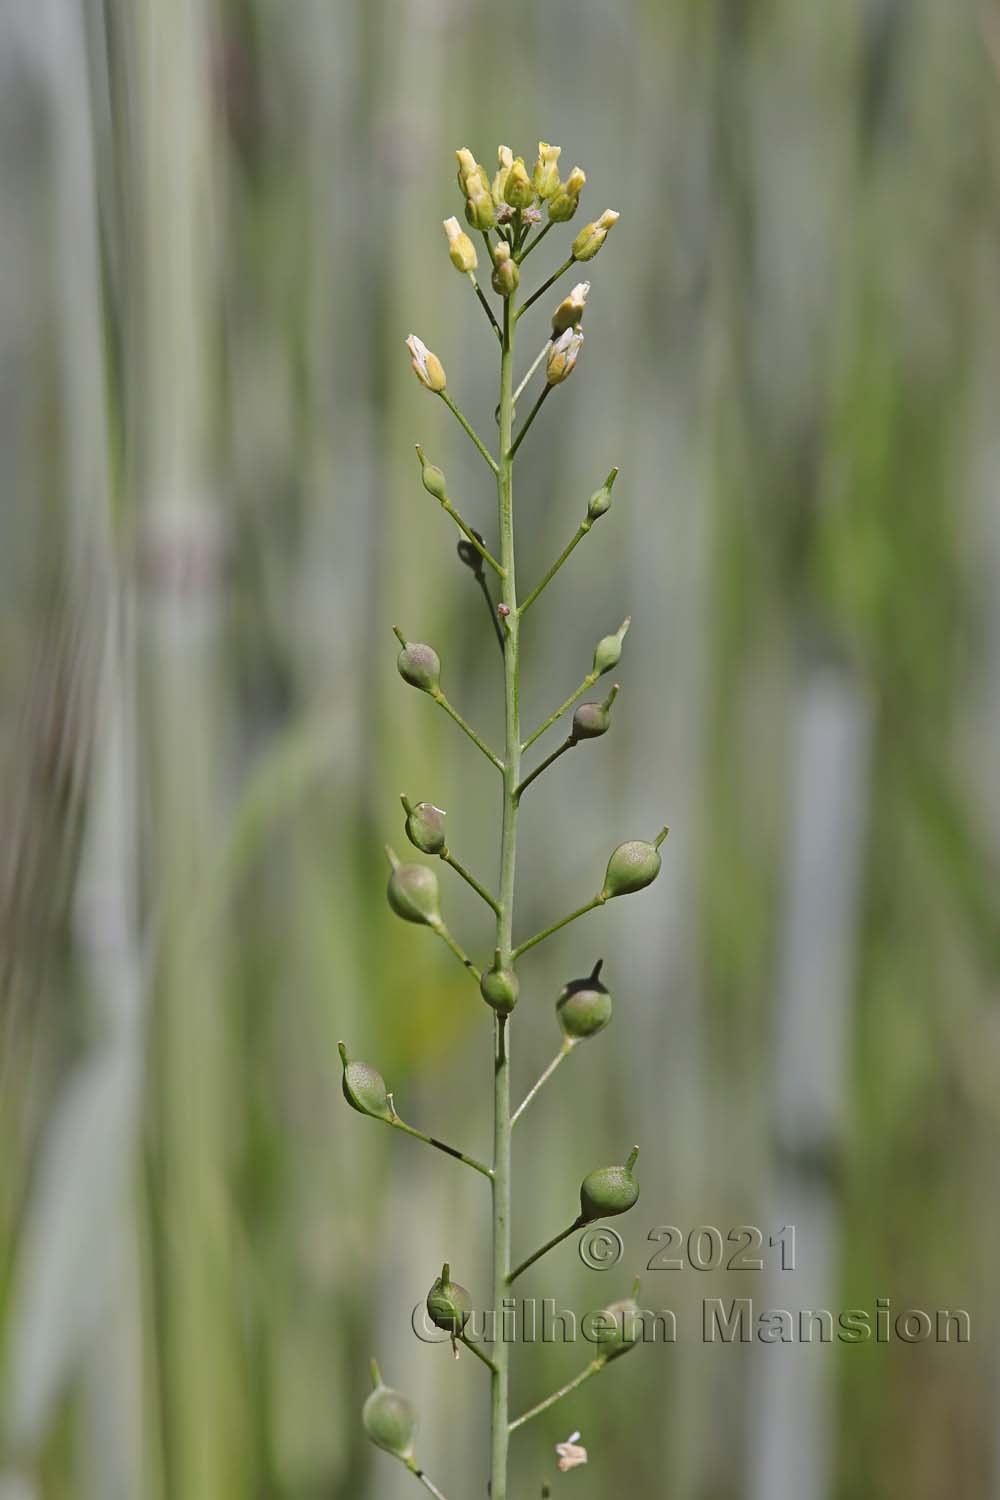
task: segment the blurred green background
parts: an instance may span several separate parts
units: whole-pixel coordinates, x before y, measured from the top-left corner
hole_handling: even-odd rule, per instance
[[[442,357],[458,399],[483,432],[492,431],[496,350],[470,290],[449,266],[440,220],[460,210],[452,151],[556,141],[589,175],[578,224],[612,205],[623,217],[593,266],[584,355],[525,443],[516,499],[522,579],[540,575],[612,464],[622,465],[613,508],[534,609],[525,633],[525,718],[536,722],[578,683],[597,639],[632,613],[612,736],[562,764],[526,803],[517,928],[524,935],[592,894],[613,844],[671,824],[660,882],[572,927],[524,961],[514,1071],[523,1089],[554,1052],[557,988],[604,955],[616,1023],[566,1064],[518,1129],[515,1255],[567,1222],[583,1172],[641,1142],[641,1194],[615,1271],[587,1271],[568,1243],[525,1278],[524,1291],[584,1311],[623,1295],[657,1225],[797,1225],[797,1272],[647,1272],[643,1303],[677,1310],[678,1344],[638,1351],[515,1439],[513,1491],[740,1500],[1000,1496],[997,1232],[1000,526],[998,520],[1000,10],[993,0],[549,0],[160,0],[7,0],[0,10],[0,697],[0,1496],[7,1500],[405,1497],[418,1486],[359,1435],[369,1356],[422,1407],[421,1460],[452,1500],[486,1493],[486,1379],[476,1363],[414,1339],[408,1314],[446,1258],[481,1302],[489,1277],[485,1193],[476,1175],[345,1110],[336,1039],[381,1067],[405,1116],[480,1155],[489,1151],[490,1030],[481,1005],[443,948],[386,912],[382,843],[401,840],[398,792],[446,806],[455,853],[491,881],[498,833],[493,776],[444,717],[398,681],[391,624],[438,646],[451,698],[494,739],[502,710],[496,646],[448,521],[419,484],[414,441],[443,465],[469,519],[492,538],[490,479],[460,431],[411,377],[402,338],[414,330]],[[972,1343],[820,1348],[703,1346],[700,1299],[750,1295],[762,1307],[966,1307]],[[514,1408],[530,1405],[582,1365],[583,1350],[538,1346],[515,1357]],[[446,880],[448,920],[479,957],[490,936],[474,896]],[[580,1428],[589,1467],[556,1476],[553,1445]],[[545,337],[553,293],[525,322],[524,363]],[[554,233],[524,271],[528,289],[563,257]]]

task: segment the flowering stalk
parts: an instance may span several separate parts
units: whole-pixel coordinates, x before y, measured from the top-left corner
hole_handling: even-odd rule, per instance
[[[611,1020],[612,1002],[597,963],[588,975],[565,984],[556,1002],[561,1048],[513,1114],[511,1108],[511,1028],[520,989],[517,960],[546,938],[615,897],[641,890],[657,877],[665,829],[651,842],[631,840],[612,852],[600,890],[587,902],[517,945],[513,936],[518,826],[521,798],[529,786],[567,751],[606,734],[618,684],[599,700],[578,703],[590,687],[618,664],[629,620],[597,644],[591,669],[577,690],[522,741],[519,704],[521,624],[528,610],[609,507],[617,468],[592,496],[575,534],[522,602],[518,601],[514,527],[514,465],[522,443],[546,401],[572,374],[583,350],[582,320],[591,283],[581,282],[554,308],[549,339],[515,390],[515,331],[520,319],[575,262],[594,259],[619,215],[610,209],[576,235],[567,260],[516,306],[524,261],[552,229],[573,219],[586,178],[579,166],[559,180],[560,147],[541,142],[533,172],[504,145],[493,181],[466,147],[456,153],[467,224],[481,236],[491,262],[490,288],[500,302],[496,312],[475,274],[479,261],[476,245],[455,216],[443,222],[450,260],[472,286],[499,344],[498,452],[493,454],[450,394],[443,362],[413,334],[407,341],[414,373],[452,412],[496,479],[497,543],[493,549],[458,512],[448,492],[445,475],[417,448],[424,488],[437,499],[463,534],[457,548],[489,605],[503,657],[504,741],[502,758],[456,710],[441,689],[441,661],[432,646],[408,641],[396,626],[401,677],[440,706],[502,776],[498,889],[495,896],[449,851],[441,808],[402,797],[406,836],[417,849],[447,865],[481,897],[496,917],[492,963],[479,969],[452,935],[441,916],[437,876],[427,865],[405,863],[390,849],[389,905],[402,919],[431,928],[468,971],[493,1014],[494,1123],[490,1166],[402,1121],[379,1073],[368,1064],[350,1061],[343,1046],[344,1094],[352,1107],[452,1156],[489,1179],[492,1202],[492,1305],[497,1329],[512,1282],[581,1226],[631,1209],[640,1191],[633,1173],[638,1147],[622,1165],[597,1168],[582,1179],[579,1215],[512,1269],[511,1131],[516,1121],[580,1041],[598,1034]],[[469,1341],[464,1330],[473,1302],[445,1264],[427,1296],[427,1315],[450,1336],[456,1358],[463,1344],[489,1369],[491,1393],[490,1500],[508,1500],[508,1446],[511,1433],[597,1374],[632,1342],[612,1335],[585,1370],[513,1422],[509,1410],[510,1344],[495,1336],[491,1356]],[[417,1415],[406,1398],[384,1386],[374,1368],[375,1389],[365,1404],[364,1421],[372,1441],[401,1461],[435,1496],[441,1493],[418,1466],[412,1449]],[[557,748],[522,775],[522,759],[540,737],[577,703],[568,735]],[[544,382],[515,435],[515,405],[544,361]],[[560,1470],[588,1461],[576,1433],[557,1449]],[[495,601],[486,578],[485,566],[494,573]],[[614,1303],[608,1313],[635,1305]]]

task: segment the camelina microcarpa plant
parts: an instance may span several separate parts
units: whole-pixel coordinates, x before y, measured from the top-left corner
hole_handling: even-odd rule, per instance
[[[577,263],[593,261],[620,215],[609,209],[575,233],[568,258],[529,295],[516,301],[526,261],[552,229],[574,219],[586,178],[579,166],[560,178],[560,148],[541,142],[533,171],[505,145],[498,149],[499,168],[492,179],[466,147],[455,153],[468,233],[454,216],[443,222],[449,258],[468,280],[485,313],[499,356],[498,444],[495,454],[455,403],[442,361],[414,334],[406,340],[414,373],[422,385],[449,408],[481,456],[496,485],[498,522],[494,548],[461,517],[443,471],[417,446],[422,482],[463,534],[457,549],[486,599],[503,658],[505,737],[502,754],[493,751],[444,694],[442,663],[433,646],[408,640],[396,626],[400,677],[439,705],[494,767],[502,783],[498,890],[495,895],[455,858],[448,845],[444,812],[431,802],[402,799],[407,839],[418,851],[446,863],[475,890],[496,917],[493,958],[480,969],[453,936],[442,917],[437,874],[425,864],[405,862],[390,848],[387,897],[392,910],[405,921],[431,928],[468,971],[490,1011],[494,1034],[494,1135],[492,1161],[487,1165],[404,1122],[379,1071],[342,1051],[344,1097],[354,1109],[441,1150],[489,1179],[492,1198],[492,1303],[499,1328],[501,1305],[519,1274],[579,1227],[629,1210],[639,1198],[634,1147],[623,1165],[600,1166],[585,1174],[579,1193],[579,1212],[570,1224],[514,1267],[511,1252],[511,1135],[513,1126],[574,1046],[602,1031],[611,1021],[612,1002],[598,962],[587,977],[568,980],[556,1002],[560,1050],[515,1110],[511,1109],[511,1027],[520,992],[518,960],[552,934],[611,899],[646,888],[659,874],[665,827],[650,840],[629,840],[611,852],[602,883],[592,899],[528,938],[516,942],[513,929],[518,821],[522,797],[539,776],[565,752],[603,736],[610,728],[618,683],[598,699],[579,700],[620,662],[629,619],[598,641],[590,670],[574,693],[527,736],[519,718],[520,636],[526,614],[582,540],[611,507],[617,467],[591,496],[577,530],[561,554],[523,598],[517,594],[512,477],[516,458],[544,402],[569,380],[583,353],[582,323],[592,283],[581,279],[552,311],[550,334],[519,384],[514,380],[515,335],[525,314]],[[509,1435],[628,1351],[633,1341],[625,1331],[609,1336],[585,1369],[532,1409],[511,1420],[508,1404],[509,1345],[500,1338],[483,1350],[465,1332],[473,1300],[445,1265],[426,1295],[429,1318],[488,1366],[491,1385],[491,1448],[488,1492],[492,1500],[508,1500]],[[402,1462],[431,1494],[443,1496],[415,1458],[416,1411],[408,1400],[384,1385],[373,1363],[374,1389],[364,1405],[364,1425],[373,1442]],[[564,742],[525,774],[521,759],[561,718],[575,708]],[[562,1469],[588,1460],[576,1434],[558,1449]],[[543,383],[517,429],[516,405],[541,367]],[[486,269],[495,304],[477,280],[479,237],[486,245]],[[609,1316],[634,1309],[634,1297],[610,1305]]]

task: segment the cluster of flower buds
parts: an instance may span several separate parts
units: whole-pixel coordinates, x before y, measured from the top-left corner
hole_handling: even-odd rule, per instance
[[[466,146],[456,151],[459,187],[464,197],[466,219],[472,228],[487,232],[499,223],[506,223],[513,212],[530,213],[539,218],[536,202],[546,206],[550,223],[561,223],[570,221],[577,213],[581,193],[586,183],[586,173],[578,166],[574,166],[564,181],[559,178],[560,147],[539,141],[537,158],[530,174],[522,156],[515,156],[511,148],[505,145],[498,147],[498,168],[491,183],[485,169]],[[599,222],[601,239],[619,215],[608,209]],[[599,247],[599,243],[588,255],[576,258],[590,258]]]

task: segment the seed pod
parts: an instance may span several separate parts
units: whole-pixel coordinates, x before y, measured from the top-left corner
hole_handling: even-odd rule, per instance
[[[510,168],[505,182],[504,198],[511,207],[524,209],[530,206],[534,200],[535,192],[522,157],[516,157]]]
[[[617,466],[610,471],[603,487],[593,494],[588,504],[587,517],[592,522],[604,515],[611,506],[611,492],[619,471]]]
[[[574,167],[566,181],[559,186],[548,202],[548,216],[551,222],[566,222],[573,218],[578,209],[580,193],[586,181],[586,175],[580,167]]]
[[[630,617],[626,617],[617,632],[601,639],[595,650],[592,670],[599,676],[614,668],[620,660],[624,638],[630,626]]]
[[[544,200],[552,197],[559,187],[559,176],[558,161],[562,148],[539,141],[538,155],[532,176],[532,185],[539,198]]]
[[[552,319],[552,338],[557,338],[569,328],[578,328],[582,320],[590,287],[590,282],[582,282],[575,285],[571,291],[557,306]]]
[[[413,806],[405,795],[401,795],[401,801],[406,815],[405,830],[410,842],[422,852],[431,855],[438,855],[445,846],[445,811],[428,802],[421,802]]]
[[[498,952],[493,966],[483,974],[480,985],[481,995],[486,1002],[501,1015],[508,1015],[516,1005],[519,994],[519,981],[516,974],[513,970],[501,967]]]
[[[467,1289],[451,1281],[449,1264],[445,1263],[440,1277],[435,1280],[427,1296],[426,1303],[428,1313],[434,1325],[456,1337],[464,1330],[472,1309],[472,1299]]]
[[[348,1060],[345,1044],[341,1041],[337,1044],[343,1066],[342,1091],[348,1104],[362,1114],[388,1122],[393,1119],[385,1083],[380,1073],[368,1063]]]
[[[452,217],[442,222],[449,244],[449,256],[456,269],[466,274],[475,270],[478,264],[476,249],[468,235],[461,228],[456,217]]]
[[[641,840],[628,841],[618,846],[613,852],[608,863],[602,893],[605,899],[632,893],[643,889],[655,880],[661,869],[659,846],[668,833],[665,827],[652,844]]]
[[[604,242],[610,229],[619,220],[620,214],[616,211],[608,209],[603,212],[597,221],[585,225],[574,241],[572,247],[572,257],[578,261],[586,261],[592,259],[597,254]]]
[[[421,643],[407,643],[398,627],[393,627],[394,633],[400,642],[402,648],[397,657],[397,668],[400,674],[407,683],[425,692],[434,692],[439,686],[441,665],[437,653],[428,645]]]
[[[386,851],[392,867],[387,889],[387,897],[392,910],[404,920],[417,924],[439,927],[441,923],[439,904],[439,888],[436,874],[426,866],[415,864],[402,864],[393,850],[387,846]]]
[[[604,702],[585,702],[578,707],[573,715],[571,738],[574,743],[587,739],[601,737],[610,727],[610,708],[619,691],[619,685],[615,683]]]
[[[421,464],[423,486],[432,496],[443,503],[447,498],[446,478],[442,470],[428,461],[422,447],[418,444],[415,449]]]
[[[571,981],[565,985],[556,1002],[556,1013],[559,1024],[565,1036],[573,1042],[595,1035],[608,1025],[612,1017],[612,997],[599,978],[603,960],[599,960],[589,976]]]
[[[595,1330],[595,1342],[598,1346],[597,1353],[602,1362],[606,1363],[630,1351],[637,1342],[636,1330],[641,1318],[641,1310],[637,1301],[640,1284],[637,1277],[634,1282],[631,1296],[614,1302],[603,1310],[603,1317],[614,1320],[614,1328]]]
[[[491,278],[491,285],[498,295],[509,297],[516,289],[519,283],[519,269],[512,257],[511,246],[505,241],[499,241],[493,250],[494,269]]]
[[[607,1167],[594,1170],[585,1177],[581,1186],[581,1220],[585,1222],[621,1214],[633,1207],[639,1196],[639,1186],[632,1172],[638,1153],[638,1148],[634,1147],[625,1165]]]
[[[405,1462],[413,1458],[413,1445],[417,1427],[417,1413],[412,1403],[399,1392],[384,1385],[377,1365],[373,1359],[371,1366],[374,1389],[365,1401],[362,1411],[362,1421],[367,1435],[376,1446]]]

